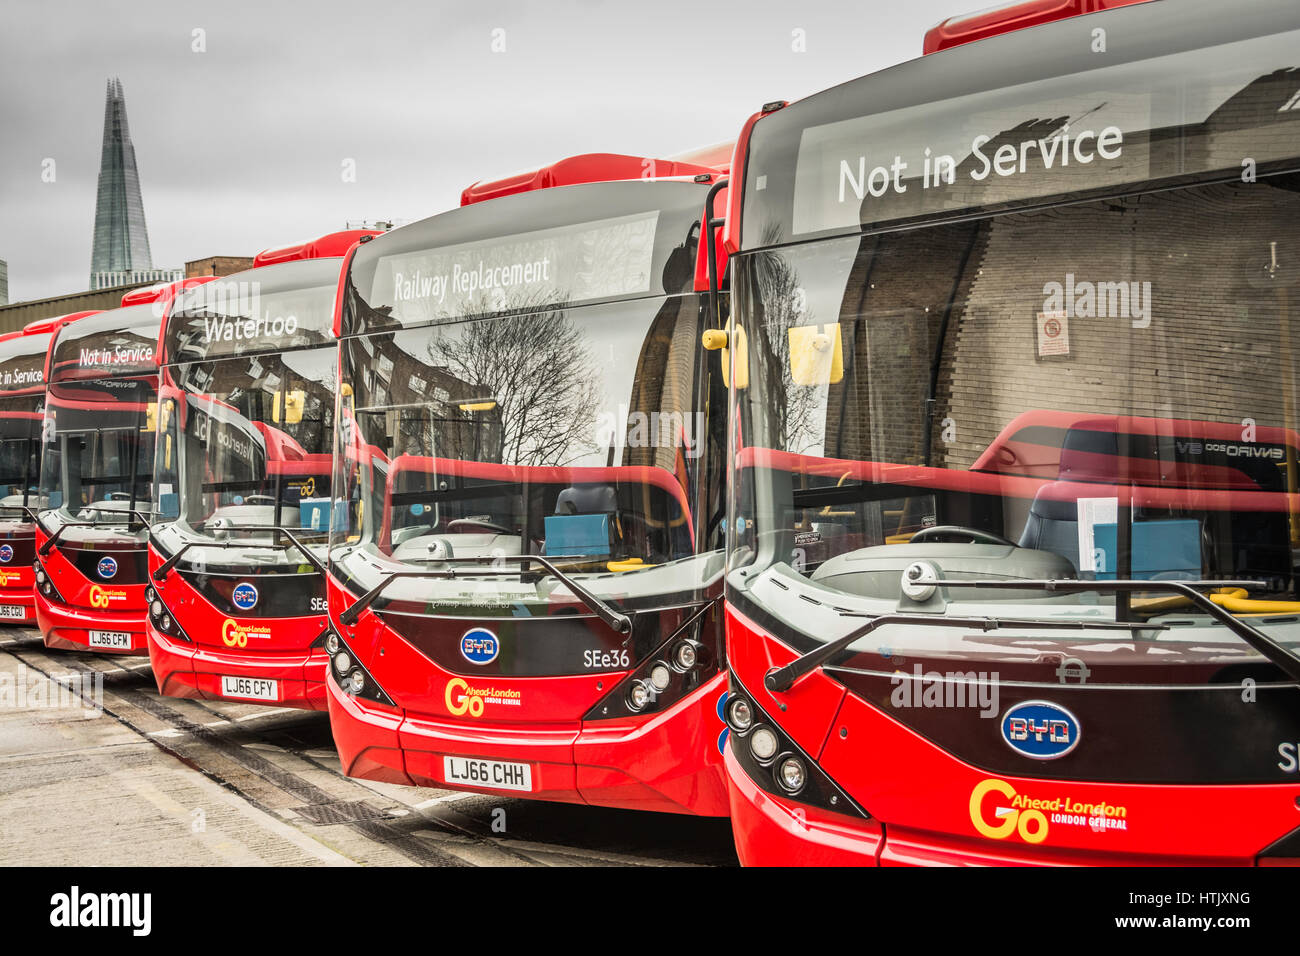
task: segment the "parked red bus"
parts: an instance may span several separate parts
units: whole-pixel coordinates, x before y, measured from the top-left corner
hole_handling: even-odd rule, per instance
[[[45,404],[45,366],[52,333],[62,325],[95,312],[80,312],[30,323],[24,329],[0,335],[0,622],[24,627],[35,624],[33,588],[35,550],[33,516],[41,507],[38,485],[40,477],[41,429]]]
[[[1005,33],[958,45],[754,117],[738,143],[726,233],[736,314],[726,334],[733,412],[726,603],[730,689],[726,761],[736,846],[744,864],[1296,864],[1300,859],[1300,589],[1300,449],[1294,333],[1300,239],[1300,9],[1286,2],[1138,4]]]
[[[716,359],[704,360],[700,335],[713,326],[701,222],[718,170],[685,162],[599,153],[465,190],[463,207],[394,231],[359,247],[346,269],[339,304],[341,387],[330,563],[329,712],[344,772],[354,777],[574,803],[710,815],[728,812],[719,741],[725,665],[721,640],[723,388]]]
[[[160,520],[150,535],[147,637],[152,669],[160,692],[166,696],[238,700],[324,711],[326,600],[322,560],[328,532],[337,346],[331,330],[342,255],[358,241],[378,234],[372,230],[350,230],[259,253],[251,268],[187,292],[170,310],[164,326],[159,415],[160,450],[154,461],[153,503]]]
[[[193,279],[134,290],[123,296],[123,307],[88,316],[58,328],[50,345],[45,373],[46,385],[38,516],[35,531],[35,615],[46,647],[114,653],[144,653],[144,582],[157,389],[157,354],[161,315],[179,288],[207,280]]]

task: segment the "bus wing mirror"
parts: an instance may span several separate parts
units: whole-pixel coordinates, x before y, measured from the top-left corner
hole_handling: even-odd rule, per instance
[[[277,391],[274,396],[273,409],[273,421],[277,423],[296,424],[302,421],[305,402],[305,392],[299,389],[284,391]]]
[[[843,377],[842,337],[839,323],[828,323],[824,325],[796,326],[788,329],[790,372],[793,383],[800,386],[816,386],[839,383]]]
[[[736,389],[745,389],[748,385],[748,354],[746,334],[742,326],[737,323],[732,323],[728,330],[707,330],[704,334],[702,342],[705,349],[711,351],[720,351],[722,377],[724,386],[731,388],[732,349],[735,349]]]

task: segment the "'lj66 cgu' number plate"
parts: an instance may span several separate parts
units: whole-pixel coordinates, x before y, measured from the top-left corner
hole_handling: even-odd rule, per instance
[[[532,791],[531,766],[525,763],[494,761],[472,758],[445,756],[444,761],[445,782],[455,785],[519,791]]]
[[[26,611],[24,607],[19,605],[0,604],[0,618],[23,620],[26,616]]]

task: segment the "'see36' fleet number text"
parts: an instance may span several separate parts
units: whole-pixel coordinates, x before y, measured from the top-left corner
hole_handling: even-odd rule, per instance
[[[613,669],[624,669],[631,666],[630,652],[625,649],[606,651],[598,650],[587,650],[583,652],[583,664],[585,668],[606,670]]]

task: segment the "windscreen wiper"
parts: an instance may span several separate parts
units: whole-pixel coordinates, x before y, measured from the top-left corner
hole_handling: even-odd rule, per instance
[[[62,523],[38,550],[39,556],[47,556],[53,547],[62,536],[65,530],[75,527],[113,527],[125,523],[129,531],[131,521],[122,522],[114,520],[107,521],[70,521]],[[138,517],[144,527],[149,527],[149,520],[143,513],[133,509],[111,509]]]
[[[524,571],[530,563],[538,563],[569,588],[578,599],[610,628],[621,634],[631,633],[632,620],[629,615],[616,609],[581,586],[573,577],[562,571],[554,564],[552,560],[586,560],[588,556],[555,556],[554,559],[537,555],[503,555],[505,556],[455,557],[436,559],[439,563],[481,565],[497,562],[507,562],[525,564]],[[455,568],[442,571],[401,571],[392,573],[341,613],[338,620],[345,625],[354,625],[363,610],[369,606],[392,581],[401,578],[445,579],[457,577]],[[494,574],[505,573],[513,574],[518,572],[486,567],[477,572],[487,571]]]
[[[253,532],[268,531],[288,538],[293,547],[301,553],[319,574],[325,575],[327,571],[325,564],[303,543],[291,529],[283,526],[260,525],[242,526],[233,525],[214,530],[245,532]],[[246,544],[246,546],[257,547],[257,544]]]
[[[152,573],[153,579],[158,582],[164,580],[166,576],[179,562],[182,556],[191,548],[198,547],[228,549],[233,547],[265,550],[286,551],[292,548],[300,552],[318,573],[324,575],[328,572],[323,562],[286,528],[275,526],[257,525],[255,526],[230,526],[219,529],[225,531],[241,531],[245,532],[260,531],[280,533],[289,539],[289,544],[265,544],[240,540],[195,540],[187,541]]]
[[[940,614],[889,613],[872,617],[868,623],[851,631],[840,638],[804,654],[782,667],[769,670],[762,681],[770,692],[781,692],[789,689],[798,679],[821,665],[860,638],[882,626],[896,624],[973,629],[988,631],[1004,629],[1058,629],[1081,630],[1105,629],[1130,631],[1139,630],[1165,630],[1168,626],[1119,622],[1097,622],[1081,620],[1040,620],[981,617],[948,617]],[[869,613],[840,611],[841,617],[869,617]]]
[[[1200,587],[1258,587],[1258,582],[1202,581],[1193,582],[1120,580],[1116,581],[980,579],[958,580],[941,579],[926,583],[955,588],[992,588],[1012,590],[1034,589],[1072,593],[1095,591],[1127,592],[1149,590],[1165,590],[1184,595],[1214,617],[1294,680],[1300,681],[1300,660],[1267,635],[1231,614],[1196,589]],[[1082,620],[1036,621],[1024,619],[955,618],[934,614],[886,614],[873,618],[870,622],[837,640],[805,654],[785,666],[771,670],[764,676],[764,685],[769,691],[778,692],[789,689],[797,679],[819,666],[862,636],[886,624],[915,624],[940,627],[978,627],[984,630],[1007,628],[1049,629],[1126,630],[1130,631],[1167,630],[1168,626],[1139,622],[1095,622]],[[843,616],[868,616],[858,612],[841,612]]]
[[[956,588],[967,587],[991,589],[1036,589],[1066,593],[1101,592],[1126,593],[1145,591],[1167,591],[1183,596],[1216,620],[1296,681],[1300,681],[1300,658],[1270,636],[1215,602],[1199,589],[1224,588],[1258,589],[1262,583],[1257,581],[1104,580],[1050,579],[1012,581],[1007,579],[969,580],[938,580],[926,583]]]

